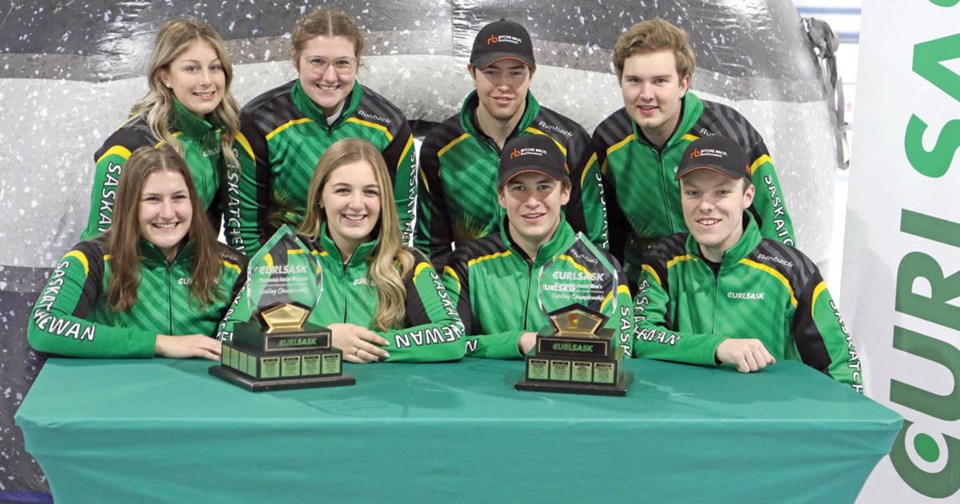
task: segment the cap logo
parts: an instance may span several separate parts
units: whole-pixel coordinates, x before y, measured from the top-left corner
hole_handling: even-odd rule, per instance
[[[543,149],[531,147],[517,149],[516,147],[510,154],[510,158],[513,159],[524,156],[532,155],[537,156],[547,156],[548,152]]]
[[[510,35],[503,34],[499,35],[491,35],[487,40],[487,45],[492,45],[500,43],[508,43],[518,45],[522,44],[522,40],[518,37]]]
[[[704,156],[723,159],[727,157],[728,153],[724,150],[718,149],[695,149],[691,157],[694,158]]]

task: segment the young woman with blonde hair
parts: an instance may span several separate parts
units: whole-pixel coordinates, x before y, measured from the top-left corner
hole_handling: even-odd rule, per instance
[[[219,360],[220,342],[214,337],[219,322],[242,285],[246,261],[242,255],[218,242],[202,207],[188,167],[172,146],[166,145],[141,147],[130,156],[117,191],[115,222],[108,232],[78,244],[61,259],[35,305],[28,329],[28,339],[33,348],[41,352],[78,357],[200,357]]]
[[[420,252],[403,245],[390,179],[385,161],[377,148],[365,139],[347,138],[332,144],[322,156],[308,186],[306,216],[298,231],[310,252],[319,259],[322,267],[322,295],[308,319],[310,323],[328,327],[332,332],[333,345],[342,350],[346,361],[356,363],[379,361],[438,361],[459,359],[464,355],[465,343],[462,324],[456,310],[432,265]],[[235,302],[229,319],[224,324],[224,338],[230,338],[233,324],[251,319],[245,292]]]
[[[196,19],[186,18],[167,22],[159,32],[148,66],[148,92],[132,108],[129,120],[108,138],[95,154],[96,170],[92,188],[90,214],[81,238],[89,239],[109,229],[115,214],[114,207],[118,183],[128,158],[138,147],[163,143],[173,146],[185,159],[196,184],[201,206],[210,212],[213,228],[218,229],[222,209],[216,199],[226,172],[225,165],[237,165],[233,144],[239,125],[239,108],[230,91],[233,69],[219,34],[209,25]]]

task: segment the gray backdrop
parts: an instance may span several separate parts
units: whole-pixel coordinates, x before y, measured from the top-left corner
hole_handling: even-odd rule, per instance
[[[94,150],[125,119],[131,105],[145,92],[144,66],[159,26],[170,18],[192,14],[214,25],[225,39],[236,69],[233,91],[240,103],[296,75],[287,55],[295,20],[310,8],[331,4],[355,16],[370,35],[359,79],[396,103],[410,119],[438,122],[455,113],[471,85],[465,69],[473,37],[481,25],[503,17],[523,23],[534,37],[538,66],[532,89],[540,102],[580,122],[589,131],[622,104],[609,56],[618,34],[634,22],[660,15],[690,31],[699,60],[692,87],[703,97],[735,105],[764,136],[778,171],[802,250],[823,266],[827,262],[832,221],[832,171],[837,169],[833,94],[795,8],[788,0],[677,1],[620,0],[529,2],[408,0],[307,2],[250,0],[190,1],[168,0],[114,2],[105,0],[13,2],[0,9],[0,308],[0,501],[24,499],[49,487],[25,450],[12,418],[42,364],[26,344],[25,327],[30,308],[55,261],[77,241],[88,212]]]

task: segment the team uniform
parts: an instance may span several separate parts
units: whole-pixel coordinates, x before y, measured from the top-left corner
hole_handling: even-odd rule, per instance
[[[420,153],[421,183],[419,189],[416,246],[429,255],[438,268],[445,264],[451,251],[451,243],[459,245],[498,231],[501,215],[497,197],[497,169],[501,152],[496,143],[480,131],[475,122],[474,112],[480,102],[475,90],[465,100],[459,114],[449,118],[425,137]],[[566,158],[572,185],[570,201],[565,207],[567,219],[576,231],[581,231],[602,248],[607,249],[606,217],[598,169],[586,170],[586,163],[591,156],[589,136],[583,128],[571,120],[539,104],[528,91],[525,111],[516,128],[507,140],[530,134],[543,134],[554,139]]]
[[[457,301],[457,307],[467,333],[467,354],[478,357],[499,358],[523,358],[517,345],[523,332],[538,332],[549,325],[547,317],[540,307],[540,296],[551,296],[550,292],[540,288],[539,272],[543,266],[569,249],[577,238],[569,223],[561,221],[553,237],[539,249],[536,257],[530,258],[510,240],[506,222],[502,223],[504,230],[469,243],[454,252],[450,263],[445,269],[444,280],[448,290]],[[608,299],[604,301],[600,312],[609,317],[605,327],[614,330],[615,338],[629,357],[632,346],[632,300],[624,279],[618,270],[618,286],[615,294],[616,310]],[[562,259],[561,264],[577,272],[577,267]],[[608,254],[609,261],[619,270],[619,264]]]
[[[683,99],[682,112],[677,129],[661,149],[649,143],[624,107],[605,119],[596,129],[593,139],[596,156],[588,165],[589,171],[598,166],[602,174],[610,224],[610,251],[619,258],[625,258],[624,267],[632,282],[638,277],[640,263],[644,250],[659,238],[686,231],[681,207],[679,182],[674,179],[680,159],[687,146],[698,138],[719,135],[734,139],[746,152],[751,162],[752,179],[757,188],[751,211],[758,220],[760,232],[764,237],[795,246],[795,235],[773,164],[762,137],[743,116],[731,107],[713,102],[701,100],[689,90]]]
[[[726,338],[758,338],[774,358],[800,361],[862,392],[862,372],[860,359],[853,342],[843,323],[836,305],[814,263],[796,249],[773,240],[763,238],[752,216],[744,211],[745,232],[736,244],[725,252],[717,272],[703,258],[698,244],[689,234],[681,233],[665,238],[652,247],[645,258],[635,303],[636,331],[635,356],[714,366],[717,347]]]
[[[306,241],[309,252],[319,259],[322,270],[322,291],[320,301],[314,306],[307,322],[315,325],[324,326],[335,323],[348,323],[367,328],[377,333],[390,343],[383,348],[391,355],[385,360],[391,362],[443,361],[460,359],[464,356],[465,340],[462,325],[454,304],[429,261],[419,251],[408,249],[414,256],[414,266],[404,279],[406,290],[405,316],[399,327],[384,331],[373,325],[378,303],[378,292],[369,279],[369,260],[378,242],[372,241],[361,244],[350,258],[347,264],[343,264],[339,250],[328,234],[325,222],[321,227],[319,240]],[[232,341],[234,323],[249,321],[251,316],[249,296],[244,288],[221,326],[221,340]],[[280,265],[286,258],[271,258],[272,264]],[[304,253],[298,249],[288,253]]]
[[[193,179],[203,208],[207,209],[211,224],[218,230],[222,209],[217,197],[224,173],[221,145],[221,125],[209,122],[188,111],[175,97],[170,125],[171,133],[182,146],[183,154]],[[132,152],[141,147],[157,145],[161,141],[152,134],[144,115],[129,121],[109,137],[95,154],[96,165],[94,182],[91,191],[91,206],[87,224],[81,235],[81,240],[88,240],[109,229],[112,222],[113,211],[119,182],[123,168]]]
[[[304,218],[308,187],[320,158],[330,145],[343,138],[363,138],[381,150],[394,183],[394,191],[399,219],[406,243],[412,239],[417,179],[413,139],[410,127],[399,109],[377,93],[357,83],[347,99],[339,117],[329,125],[322,109],[309,98],[298,80],[293,80],[256,97],[243,108],[241,114],[241,131],[237,138],[240,167],[228,173],[227,189],[228,213],[225,220],[227,242],[251,258],[284,222],[297,226]]]
[[[224,245],[218,245],[221,264],[220,279],[208,305],[202,307],[190,292],[191,276],[194,265],[189,242],[185,244],[171,263],[152,243],[142,240],[137,300],[128,311],[115,312],[107,300],[107,287],[111,274],[111,256],[106,250],[106,236],[100,236],[92,240],[79,243],[62,258],[41,293],[32,313],[28,329],[28,340],[32,347],[41,352],[78,357],[153,357],[155,348],[157,334],[172,335],[202,334],[214,337],[218,326],[245,277],[246,259],[234,250]]]

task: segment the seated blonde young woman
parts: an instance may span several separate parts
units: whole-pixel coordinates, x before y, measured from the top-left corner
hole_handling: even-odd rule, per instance
[[[356,363],[383,361],[448,361],[462,358],[465,350],[463,327],[457,312],[433,266],[419,251],[404,247],[389,174],[381,152],[367,140],[349,138],[333,143],[321,158],[309,186],[306,215],[299,232],[310,252],[319,258],[322,268],[322,295],[308,319],[309,323],[327,327],[332,331],[332,345],[343,351],[344,361]],[[246,291],[242,291],[223,326],[222,338],[231,340],[233,323],[248,321],[251,317]]]

